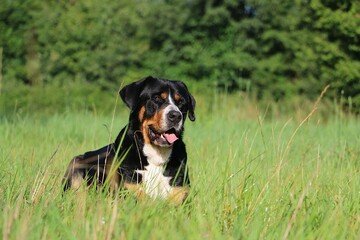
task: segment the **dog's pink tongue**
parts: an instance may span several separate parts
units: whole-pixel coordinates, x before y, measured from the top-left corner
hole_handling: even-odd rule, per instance
[[[164,133],[163,135],[168,143],[172,144],[174,142],[179,138],[173,133],[167,134],[169,133]]]

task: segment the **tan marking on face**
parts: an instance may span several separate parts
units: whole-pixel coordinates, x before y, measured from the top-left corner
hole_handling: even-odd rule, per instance
[[[160,122],[162,118],[163,112],[161,111],[159,111],[155,113],[155,114],[152,118],[146,119],[142,122],[141,131],[143,135],[144,139],[144,142],[147,144],[151,144],[151,142],[149,136],[148,137],[149,128],[150,124],[156,131],[160,132],[162,131],[160,128]]]
[[[169,195],[168,201],[176,206],[181,205],[185,200],[189,194],[189,187],[173,187]]]
[[[164,98],[164,100],[168,98],[168,93],[166,92],[162,92],[160,95],[163,100]]]
[[[180,98],[180,94],[179,96],[176,92],[174,95],[174,99],[175,101],[179,101],[181,97]]]
[[[142,106],[140,110],[138,115],[139,117],[139,121],[142,122],[144,117],[145,110],[145,106]]]
[[[146,121],[142,124],[141,131],[144,139],[144,143],[149,144],[150,144],[150,139],[148,135],[148,128],[147,121]]]

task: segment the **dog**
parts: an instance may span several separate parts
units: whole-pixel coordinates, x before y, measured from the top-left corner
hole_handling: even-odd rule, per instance
[[[64,192],[70,188],[77,189],[82,185],[89,186],[96,184],[96,187],[107,185],[111,191],[122,190],[132,192],[139,200],[148,197],[155,199],[163,199],[178,204],[183,203],[189,194],[190,186],[190,181],[188,172],[186,147],[182,139],[184,130],[184,123],[187,115],[191,121],[195,121],[195,108],[196,102],[194,98],[189,92],[187,87],[182,81],[170,80],[150,76],[128,85],[121,89],[119,93],[124,103],[130,108],[129,123],[121,130],[114,142],[97,150],[84,153],[75,157],[70,161],[63,180]]]

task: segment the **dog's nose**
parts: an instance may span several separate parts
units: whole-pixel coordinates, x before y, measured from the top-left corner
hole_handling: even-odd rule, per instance
[[[169,121],[176,124],[177,123],[179,123],[181,121],[182,117],[181,113],[178,111],[173,110],[169,112],[167,118],[168,116]]]

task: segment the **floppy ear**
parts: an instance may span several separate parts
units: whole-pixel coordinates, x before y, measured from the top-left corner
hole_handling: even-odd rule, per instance
[[[122,88],[119,92],[120,95],[124,103],[132,110],[138,105],[139,99],[140,94],[143,89],[145,84],[148,80],[152,80],[154,78],[151,76],[149,76],[136,82],[130,84]]]
[[[195,118],[196,120],[194,109],[195,111],[196,102],[195,98],[192,96],[188,90],[187,86],[181,81],[175,81],[183,87],[186,92],[186,93],[188,97],[187,102],[188,100],[188,116],[191,121],[195,121]]]
[[[195,121],[196,117],[195,116],[195,111],[194,113],[196,103],[195,98],[189,93],[188,92],[190,100],[189,105],[189,118],[191,121]]]

